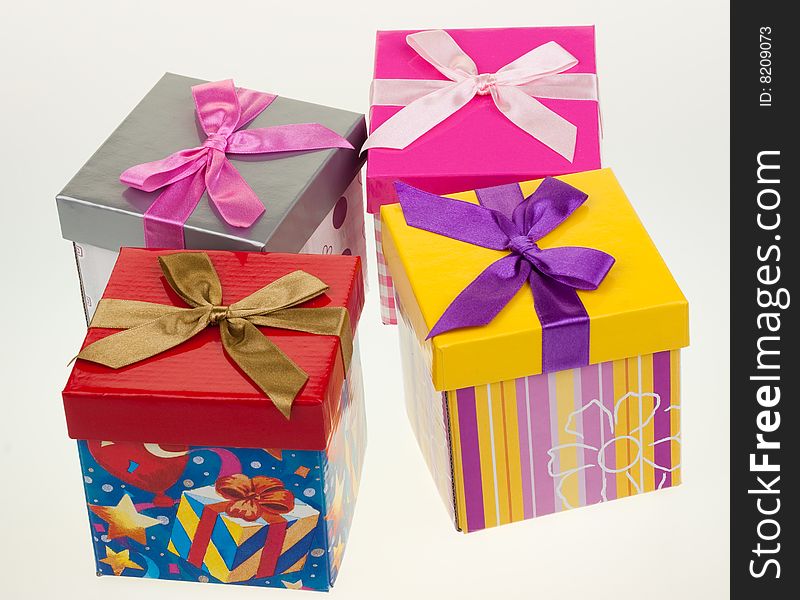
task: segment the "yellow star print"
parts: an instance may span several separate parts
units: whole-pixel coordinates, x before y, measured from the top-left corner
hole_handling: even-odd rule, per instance
[[[333,553],[332,568],[338,570],[341,565],[345,545],[342,540],[339,540],[333,548]]]
[[[296,582],[282,581],[283,585],[284,583],[285,588],[292,589],[302,589],[303,587],[303,583],[301,579]]]
[[[138,513],[129,495],[123,495],[116,507],[108,506],[88,505],[91,511],[109,524],[108,536],[110,540],[122,537],[128,537],[142,544],[146,544],[146,528],[159,524],[159,520]]]
[[[333,521],[335,527],[337,526],[343,512],[344,496],[344,481],[337,474],[336,478],[333,498],[325,519],[329,521]]]
[[[130,559],[129,550],[127,549],[123,550],[118,553],[114,552],[110,547],[106,546],[106,557],[100,560],[100,562],[110,565],[115,576],[120,576],[125,568],[140,570],[143,570],[143,567],[137,564]]]

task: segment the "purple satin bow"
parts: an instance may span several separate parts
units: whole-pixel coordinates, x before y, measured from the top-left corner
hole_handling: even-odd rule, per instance
[[[200,124],[207,137],[200,146],[176,152],[163,159],[134,166],[121,173],[120,182],[147,192],[165,188],[143,215],[146,247],[184,248],[183,227],[206,190],[223,221],[235,227],[250,227],[265,210],[264,205],[227,158],[225,153],[242,154],[260,154],[333,148],[354,148],[348,141],[333,131],[317,123],[293,124],[241,130],[275,100],[275,95],[235,87],[232,79],[193,86],[192,91]]]
[[[542,326],[542,372],[549,372],[589,364],[589,317],[575,290],[596,290],[614,263],[613,256],[596,249],[581,247],[561,247],[542,249],[535,243],[567,219],[588,198],[585,193],[557,179],[546,178],[532,195],[525,199],[518,185],[514,184],[477,191],[480,205],[437,196],[397,181],[395,187],[408,225],[472,244],[496,250],[509,250],[510,254],[492,263],[481,273],[453,300],[428,334],[428,338],[458,328],[487,325],[502,310],[527,280],[533,293],[534,307]]]

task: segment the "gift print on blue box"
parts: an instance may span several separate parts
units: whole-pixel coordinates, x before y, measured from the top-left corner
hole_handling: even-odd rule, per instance
[[[350,528],[366,442],[360,367],[354,362],[342,391],[343,415],[325,451],[204,447],[83,440],[78,442],[98,574],[328,591],[336,578]]]

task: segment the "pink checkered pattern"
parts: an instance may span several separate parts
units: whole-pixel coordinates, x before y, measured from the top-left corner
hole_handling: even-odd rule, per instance
[[[381,319],[384,324],[397,325],[397,315],[396,304],[393,281],[389,274],[382,247],[382,233],[381,222],[379,214],[374,214],[374,227],[376,244],[377,266],[380,300]]]

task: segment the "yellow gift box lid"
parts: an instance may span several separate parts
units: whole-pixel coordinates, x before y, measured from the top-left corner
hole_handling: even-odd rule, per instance
[[[424,341],[428,333],[453,299],[490,264],[508,253],[469,244],[407,225],[400,204],[391,204],[381,208],[383,251],[402,309],[419,339],[429,351],[433,384],[437,390],[451,390],[542,373],[542,328],[536,313],[530,286],[527,282],[502,311],[486,326],[453,330]],[[688,345],[688,303],[610,169],[565,175],[557,178],[587,193],[589,199],[560,225],[536,243],[543,249],[562,246],[584,246],[599,249],[614,256],[616,262],[596,291],[577,291],[590,319],[590,364],[661,351],[677,349]],[[474,191],[449,195],[449,197],[478,204]],[[529,196],[542,180],[519,183],[524,196]]]

